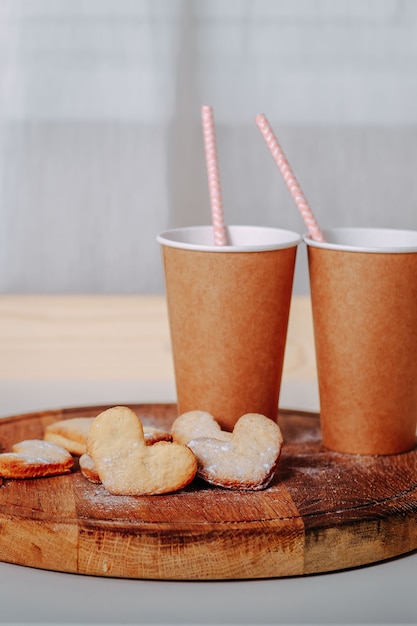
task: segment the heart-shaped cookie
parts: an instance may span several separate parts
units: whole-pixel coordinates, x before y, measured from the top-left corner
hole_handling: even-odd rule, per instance
[[[80,470],[84,477],[91,482],[97,484],[101,484],[101,480],[96,468],[93,460],[89,454],[85,453],[79,457],[79,464]]]
[[[77,455],[82,455],[86,450],[86,444],[88,433],[94,417],[77,417],[64,420],[60,420],[45,427],[44,440],[60,445],[66,449],[72,454]]]
[[[269,418],[259,414],[250,413],[243,416],[238,420],[230,437],[226,438],[218,437],[199,436],[189,439],[187,444],[197,457],[198,467],[197,474],[209,483],[231,489],[248,490],[259,490],[265,488],[271,481],[280,457],[283,439],[279,426]],[[202,429],[198,429],[195,433],[200,433]]]
[[[69,452],[60,446],[52,443],[41,440],[34,439],[32,440],[24,440],[13,445],[12,452],[8,452],[0,454],[0,476],[7,478],[15,478],[19,479],[44,477],[71,472],[74,462],[73,458]]]
[[[168,442],[172,442],[172,435],[168,432],[157,427],[147,425],[143,425],[143,432],[146,445],[149,446],[162,441]],[[96,468],[93,460],[89,454],[83,453],[79,458],[79,464],[80,470],[84,477],[93,483],[100,484],[101,480]]]
[[[173,423],[171,429],[171,433],[174,441],[187,445],[190,440],[202,437],[214,438],[225,441],[231,440],[232,435],[230,432],[222,430],[219,424],[210,413],[199,410],[194,410],[182,414],[177,417]]]
[[[190,483],[196,475],[197,467],[195,456],[187,446],[163,441],[148,446],[145,441],[142,424],[136,414],[127,407],[117,406],[104,411],[95,418],[90,428],[87,441],[87,452],[92,458],[101,481],[106,489],[114,495],[139,495],[167,493],[181,489]]]

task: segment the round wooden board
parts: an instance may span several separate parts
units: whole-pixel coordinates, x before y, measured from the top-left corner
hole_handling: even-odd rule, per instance
[[[75,469],[70,475],[28,480],[4,480],[0,490],[0,557],[1,561],[57,571],[103,576],[168,580],[208,580],[265,578],[311,574],[355,567],[391,558],[415,550],[417,545],[417,452],[385,457],[366,457],[333,453],[322,447],[318,415],[309,413],[280,411],[279,422],[285,440],[278,469],[271,485],[261,492],[239,492],[212,487],[198,480],[182,491],[168,495],[133,497],[110,495],[102,486],[90,483]],[[3,450],[9,450],[13,443],[30,438],[42,438],[46,424],[62,419],[96,415],[107,406],[90,406],[25,414],[0,420],[0,440]],[[176,406],[169,404],[135,404],[130,406],[145,423],[169,427],[176,415]]]

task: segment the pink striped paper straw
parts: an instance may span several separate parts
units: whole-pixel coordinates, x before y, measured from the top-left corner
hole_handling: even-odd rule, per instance
[[[260,113],[255,119],[275,162],[279,169],[301,215],[312,239],[319,241],[324,241],[324,237],[316,221],[312,211],[283,152],[265,115]]]
[[[204,105],[201,110],[203,131],[208,179],[209,192],[215,245],[222,246],[227,245],[227,238],[226,229],[224,224],[222,200],[215,134],[214,118],[212,107]]]

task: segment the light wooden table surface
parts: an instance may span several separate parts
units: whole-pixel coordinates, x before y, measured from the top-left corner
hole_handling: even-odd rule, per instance
[[[12,413],[90,404],[110,404],[134,402],[176,402],[175,382],[165,296],[127,295],[0,295],[0,418]],[[292,301],[280,397],[280,407],[317,411],[319,407],[313,331],[309,297],[295,297]]]
[[[173,380],[173,368],[165,296],[51,295],[0,295],[0,379],[23,380],[56,380],[74,379],[97,380],[135,380],[150,381]],[[287,380],[316,381],[316,367],[310,301],[308,297],[295,297],[292,301],[283,376]]]

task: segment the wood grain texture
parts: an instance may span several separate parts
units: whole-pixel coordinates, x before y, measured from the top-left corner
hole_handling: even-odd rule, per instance
[[[285,442],[276,475],[270,487],[260,492],[234,492],[212,487],[198,480],[182,491],[168,495],[135,497],[111,496],[102,486],[90,483],[75,469],[71,475],[22,481],[4,480],[0,490],[0,557],[2,561],[65,572],[132,578],[190,580],[263,578],[302,575],[354,567],[398,556],[417,548],[417,451],[390,457],[358,457],[329,452],[322,446],[318,415],[281,410],[279,420]],[[107,407],[97,406],[40,412],[7,418],[0,423],[0,441],[4,451],[19,439],[42,437],[46,425],[60,419],[95,415]],[[130,405],[145,423],[169,427],[176,415],[176,407],[170,404]]]
[[[166,301],[164,296],[58,295],[0,295],[0,379],[25,380],[114,380],[173,381],[174,377]],[[310,297],[294,297],[291,306],[283,374],[284,378],[291,380],[316,380],[316,369]]]

